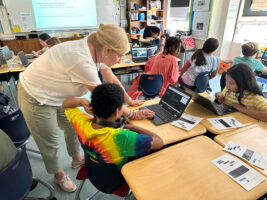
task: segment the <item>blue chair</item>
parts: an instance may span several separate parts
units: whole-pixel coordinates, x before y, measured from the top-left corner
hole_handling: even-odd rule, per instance
[[[16,147],[18,148],[23,146],[27,143],[30,136],[30,132],[25,122],[23,115],[20,110],[17,110],[17,111],[11,114],[0,119],[0,129],[2,129],[10,138],[13,142]],[[40,154],[40,152],[36,150],[30,149],[27,148],[27,150],[32,152]]]
[[[51,186],[47,183],[39,179],[37,179],[32,177],[32,171],[26,152],[25,146],[23,146],[16,156],[14,160],[10,163],[5,168],[0,171],[0,195],[1,199],[5,200],[11,200],[34,199],[55,199],[54,196],[54,192],[55,194],[53,187]],[[35,198],[37,197],[31,198],[25,198],[28,194],[31,188],[32,182],[33,181],[37,181],[39,182],[48,188],[50,192],[50,195],[45,198]]]
[[[200,93],[205,92],[207,90],[211,90],[209,86],[209,72],[202,72],[204,73],[200,73],[196,78],[194,83],[196,87],[195,92]]]
[[[139,91],[140,89],[145,97],[146,98],[153,98],[158,95],[163,85],[163,78],[161,74],[142,74],[139,81]]]

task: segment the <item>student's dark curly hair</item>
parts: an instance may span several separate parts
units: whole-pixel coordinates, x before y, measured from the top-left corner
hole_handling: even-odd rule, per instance
[[[237,64],[228,69],[226,73],[228,75],[235,80],[238,89],[237,93],[239,93],[238,98],[239,103],[242,104],[241,101],[242,100],[244,91],[246,91],[263,96],[263,94],[259,86],[256,81],[256,78],[253,72],[249,66],[243,63],[238,63],[240,64]]]
[[[211,38],[207,39],[203,45],[202,49],[198,49],[192,56],[191,61],[196,60],[195,63],[196,66],[199,66],[206,65],[206,61],[205,57],[203,53],[207,53],[208,54],[213,52],[218,48],[219,44],[218,40],[214,38]]]
[[[116,110],[117,108],[121,108],[124,102],[124,93],[121,87],[115,84],[111,83],[105,83],[98,86],[93,90],[91,98],[91,104],[93,109],[93,113],[98,117],[106,119],[112,115]]]
[[[179,38],[175,37],[169,37],[166,41],[164,48],[164,52],[162,53],[166,54],[170,54],[174,51],[178,49],[179,49],[180,52],[181,48],[181,40]]]

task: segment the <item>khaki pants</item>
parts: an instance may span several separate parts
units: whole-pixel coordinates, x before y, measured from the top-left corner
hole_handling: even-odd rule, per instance
[[[64,132],[65,138],[68,154],[72,156],[79,154],[80,144],[73,128],[70,124],[65,115],[61,107],[54,106],[42,105],[27,93],[24,89],[20,83],[18,85],[18,100],[19,106],[22,112],[25,119],[27,125],[40,151],[48,173],[54,174],[60,171],[61,168],[59,163],[58,154],[59,144],[58,125]]]

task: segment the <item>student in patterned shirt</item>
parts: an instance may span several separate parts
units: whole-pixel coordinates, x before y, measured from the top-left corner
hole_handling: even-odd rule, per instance
[[[255,75],[253,73],[250,67],[245,64],[241,63],[235,65],[226,71],[226,86],[222,92],[223,93],[216,93],[215,95],[219,102],[223,102],[233,107],[239,111],[252,117],[258,120],[267,122],[267,100],[263,96],[262,92],[256,81]]]
[[[93,90],[92,95],[91,104],[93,109],[94,117],[93,119],[79,109],[78,106],[83,106],[83,102],[87,102],[87,99],[79,98],[71,98],[63,101],[63,108],[68,119],[74,128],[81,144],[86,153],[97,160],[115,164],[119,169],[127,162],[129,157],[134,156],[143,156],[149,153],[151,149],[158,149],[163,146],[163,142],[161,138],[150,131],[127,123],[124,128],[115,128],[108,125],[113,123],[122,116],[123,110],[124,97],[122,89],[115,84],[105,83],[98,86]]]

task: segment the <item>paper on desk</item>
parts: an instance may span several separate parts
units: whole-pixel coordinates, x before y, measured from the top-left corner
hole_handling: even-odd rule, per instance
[[[185,113],[183,113],[181,117],[178,119],[180,120],[174,121],[170,124],[186,130],[188,131],[195,127],[202,119],[203,118],[193,116]]]
[[[225,154],[211,161],[212,163],[230,177],[238,183],[244,188],[248,191],[250,190],[265,180],[265,177],[261,174],[241,161],[234,157],[228,154]]]
[[[231,116],[227,117],[211,118],[207,119],[216,129],[220,130],[233,128],[237,128],[245,126],[245,125],[236,120],[233,116]]]
[[[266,156],[259,152],[256,152],[241,145],[237,143],[231,141],[225,146],[224,150],[235,155],[239,157],[258,167],[264,169],[267,167],[267,156]]]

